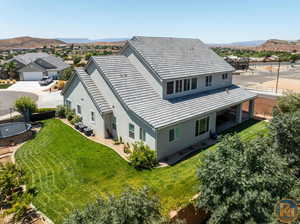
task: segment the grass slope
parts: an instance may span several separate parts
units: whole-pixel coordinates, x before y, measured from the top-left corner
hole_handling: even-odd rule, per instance
[[[36,138],[26,143],[17,153],[16,157],[17,161],[26,171],[29,181],[29,187],[35,187],[38,193],[34,200],[36,206],[56,223],[61,223],[66,216],[76,208],[83,207],[86,203],[95,200],[98,194],[109,193],[121,193],[126,185],[140,186],[147,185],[153,189],[160,198],[163,206],[163,211],[166,215],[171,209],[175,209],[189,201],[193,195],[197,194],[198,182],[196,176],[196,167],[200,159],[207,150],[213,150],[217,146],[213,146],[206,150],[174,166],[170,167],[155,169],[150,171],[137,171],[115,153],[112,149],[89,140],[58,120],[53,119],[45,121],[43,129],[37,134]],[[243,139],[247,140],[262,132],[266,132],[266,126],[264,122],[260,122],[248,127],[244,125],[240,126],[241,132],[239,133]]]

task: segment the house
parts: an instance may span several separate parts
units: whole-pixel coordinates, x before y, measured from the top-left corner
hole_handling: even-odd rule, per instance
[[[69,65],[63,62],[63,60],[57,57],[50,55],[46,53],[27,53],[20,55],[16,56],[9,61],[11,61],[15,62],[17,67],[17,71],[19,75],[20,80],[25,81],[36,81],[40,80],[44,77],[49,76],[51,76],[55,78],[58,77],[63,70],[69,67]]]
[[[216,133],[253,116],[255,94],[232,84],[232,76],[233,68],[198,39],[145,37],[134,37],[127,42],[119,55],[91,57],[85,68],[77,70],[63,90],[64,101],[67,106],[75,110],[77,114],[81,116],[84,124],[94,129],[95,134],[103,138],[117,138],[122,137],[123,141],[131,143],[138,141],[143,141],[157,152],[158,159],[161,160],[179,151],[210,137],[210,133]],[[246,102],[250,106],[247,114],[243,113],[241,105]]]

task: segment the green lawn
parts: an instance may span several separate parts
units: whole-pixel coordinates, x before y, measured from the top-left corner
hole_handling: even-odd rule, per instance
[[[5,89],[11,86],[13,84],[0,84],[0,89]]]
[[[56,223],[60,223],[73,209],[82,207],[88,202],[93,201],[99,194],[108,193],[121,193],[126,185],[140,186],[147,185],[153,189],[160,198],[163,205],[163,211],[166,215],[171,209],[175,209],[189,201],[193,195],[197,194],[198,184],[196,176],[196,167],[200,159],[207,150],[213,150],[217,146],[213,146],[194,156],[171,167],[155,169],[148,171],[137,171],[115,153],[112,149],[89,140],[84,137],[68,126],[57,120],[54,119],[43,122],[44,126],[34,139],[28,142],[18,151],[16,156],[18,164],[25,169],[29,180],[29,187],[35,187],[38,193],[34,200],[35,206],[47,215]],[[254,137],[259,133],[263,133],[267,132],[265,122],[252,123],[251,122],[241,125],[240,128],[234,130],[240,130],[239,135],[246,140]]]

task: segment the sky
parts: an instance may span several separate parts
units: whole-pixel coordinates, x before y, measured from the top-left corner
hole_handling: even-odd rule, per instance
[[[135,35],[183,37],[199,38],[206,43],[226,43],[238,41],[275,39],[296,40],[300,39],[300,0],[294,0],[105,0],[0,0],[0,39],[22,36],[27,36],[47,38],[88,38],[92,39],[109,38],[129,38]]]

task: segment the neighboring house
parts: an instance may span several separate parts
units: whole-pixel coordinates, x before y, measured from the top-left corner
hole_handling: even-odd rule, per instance
[[[15,62],[17,67],[17,71],[19,75],[20,80],[25,81],[36,81],[40,80],[44,77],[49,76],[47,77],[51,76],[55,78],[59,76],[63,70],[69,67],[69,65],[63,62],[63,60],[57,57],[50,55],[46,53],[29,53],[25,54],[16,56],[9,61],[11,61]]]
[[[91,57],[85,69],[77,69],[63,91],[65,104],[70,108],[75,109],[76,113],[82,117],[83,123],[94,129],[95,134],[104,138],[117,138],[122,137],[123,141],[132,143],[138,141],[143,141],[157,152],[158,159],[163,159],[179,151],[210,137],[210,133],[216,133],[253,116],[255,94],[232,84],[232,74],[233,68],[198,39],[145,37],[133,37],[124,47],[120,56],[107,56]],[[249,112],[247,117],[243,116],[242,106],[245,102],[249,103]]]

